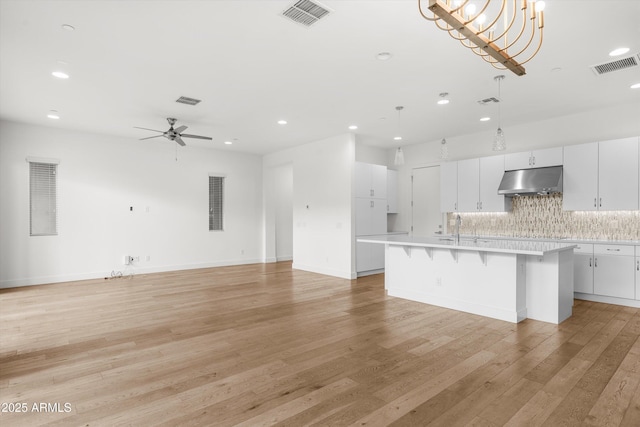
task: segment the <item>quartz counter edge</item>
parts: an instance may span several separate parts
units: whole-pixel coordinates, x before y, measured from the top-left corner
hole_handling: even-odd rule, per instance
[[[469,239],[463,240],[457,243],[446,237],[413,237],[402,235],[375,236],[361,237],[357,238],[357,242],[368,243],[386,244],[396,246],[417,247],[472,251],[531,255],[544,256],[545,254],[577,248],[576,244],[565,242],[560,243],[556,242],[540,241],[509,240],[505,239],[477,240]]]

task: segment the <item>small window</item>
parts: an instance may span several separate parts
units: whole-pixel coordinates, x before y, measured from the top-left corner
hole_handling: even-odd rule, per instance
[[[53,163],[30,162],[29,161],[30,173],[30,236],[36,236],[57,235],[57,164]]]
[[[224,197],[224,176],[209,176],[209,231],[223,231],[224,221],[224,211],[223,207]]]

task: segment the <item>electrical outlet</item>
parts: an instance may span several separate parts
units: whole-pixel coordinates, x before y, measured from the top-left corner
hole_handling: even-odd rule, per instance
[[[436,277],[436,286],[442,286],[442,278],[440,277]]]
[[[128,255],[125,255],[124,257],[123,264],[126,265],[130,265],[133,261],[133,257]]]

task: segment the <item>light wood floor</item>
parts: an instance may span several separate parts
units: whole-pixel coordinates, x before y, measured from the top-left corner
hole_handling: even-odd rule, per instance
[[[290,263],[217,268],[139,276],[129,279],[97,280],[0,290],[0,399],[6,411],[11,403],[28,403],[28,413],[0,413],[1,426],[110,426],[313,425],[476,426],[573,425],[640,426],[640,310],[577,300],[572,317],[560,325],[527,320],[517,325],[385,296],[382,275],[350,281],[290,269]],[[48,403],[62,412],[33,412],[33,404]]]

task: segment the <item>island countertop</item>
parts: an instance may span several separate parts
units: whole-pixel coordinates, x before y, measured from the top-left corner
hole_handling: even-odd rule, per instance
[[[477,238],[477,239],[461,237],[457,244],[451,236],[433,237],[424,237],[401,235],[381,235],[377,236],[358,237],[357,241],[364,243],[374,243],[398,246],[437,248],[456,250],[531,255],[543,256],[549,253],[564,251],[577,247],[576,243],[563,243],[544,241],[535,241],[513,240],[502,239],[498,240]]]

